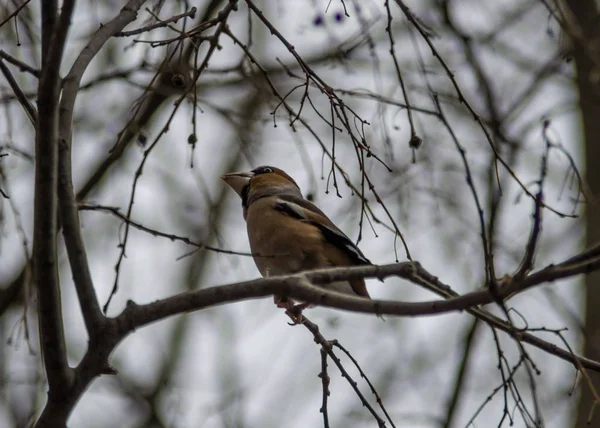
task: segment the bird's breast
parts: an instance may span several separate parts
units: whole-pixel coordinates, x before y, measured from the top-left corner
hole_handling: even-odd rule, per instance
[[[247,223],[248,237],[252,253],[257,267],[263,276],[281,275],[326,266],[323,261],[318,259],[319,247],[323,238],[318,229],[309,224],[290,217],[272,208],[274,201],[265,198],[252,203],[248,210]]]

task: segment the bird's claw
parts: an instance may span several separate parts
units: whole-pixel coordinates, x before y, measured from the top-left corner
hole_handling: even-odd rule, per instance
[[[296,325],[303,324],[306,320],[301,312],[305,309],[310,305],[306,303],[300,303],[287,308],[287,312],[289,316],[293,319],[294,323],[287,323],[291,325]]]

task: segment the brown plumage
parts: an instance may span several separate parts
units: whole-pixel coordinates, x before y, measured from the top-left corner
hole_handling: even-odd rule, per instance
[[[264,277],[294,273],[301,271],[322,268],[371,264],[368,260],[351,240],[316,206],[304,198],[296,182],[285,172],[275,167],[263,166],[249,172],[231,173],[221,177],[242,199],[243,215],[247,223],[248,238],[257,268]],[[337,291],[368,298],[370,298],[363,279],[357,279],[349,281],[342,281],[324,286]],[[289,307],[285,304],[280,306]]]

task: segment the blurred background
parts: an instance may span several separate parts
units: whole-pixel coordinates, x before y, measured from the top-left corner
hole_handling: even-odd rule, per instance
[[[82,202],[81,221],[96,292],[104,305],[119,284],[106,313],[117,316],[129,300],[144,304],[181,292],[257,278],[259,274],[251,257],[239,197],[218,178],[223,173],[270,165],[284,169],[376,265],[407,260],[401,233],[413,259],[461,294],[481,288],[485,282],[480,217],[472,191],[477,193],[499,278],[517,271],[529,238],[535,201],[524,192],[537,193],[543,155],[548,154],[544,194],[543,227],[534,267],[563,261],[590,243],[583,210],[586,191],[579,176],[587,173],[597,142],[592,131],[597,88],[595,39],[586,35],[594,17],[550,0],[307,1],[240,1],[227,17],[228,27],[219,32],[219,15],[228,1],[149,1],[127,32],[197,9],[173,23],[109,41],[85,73],[75,109],[73,152],[74,185]],[[323,427],[320,349],[303,326],[292,326],[270,298],[239,302],[179,316],[139,329],[118,346],[110,361],[119,374],[96,379],[69,419],[71,427]],[[525,346],[539,373],[530,375],[516,341],[463,313],[411,318],[377,317],[316,307],[305,312],[326,338],[340,340],[372,382],[397,427],[534,427],[536,410],[547,427],[585,426],[593,399],[573,365],[532,347]],[[32,239],[34,147],[35,131],[8,82],[0,78],[0,154],[0,187],[10,198],[0,198],[0,427],[28,427],[45,405],[46,386],[38,340],[35,296],[28,279]],[[593,338],[594,294],[586,294],[584,277],[531,289],[509,301],[516,325],[564,348],[563,338],[576,353],[583,353],[586,334]],[[40,7],[33,1],[0,29],[0,60],[8,65],[29,101],[35,103],[40,54]],[[78,1],[61,72],[64,76],[92,33],[115,15],[125,2],[108,0]],[[329,415],[331,427],[362,427],[378,425],[331,361]],[[70,361],[75,365],[87,349],[87,337],[64,249],[59,241],[64,319]],[[404,280],[392,279],[368,282],[372,298],[408,301],[432,300],[436,296]],[[350,359],[339,353],[343,363],[369,402],[382,414],[376,399]],[[9,16],[22,2],[0,1],[0,21]],[[579,0],[580,9],[597,12],[594,0]],[[188,245],[183,238],[234,254]],[[29,64],[33,71],[22,70],[13,59]],[[130,228],[117,214],[129,215]],[[503,316],[492,304],[488,310]]]

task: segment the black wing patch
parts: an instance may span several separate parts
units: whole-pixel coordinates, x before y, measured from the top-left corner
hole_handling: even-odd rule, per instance
[[[304,204],[296,204],[296,199],[292,202],[288,196],[287,201],[280,197],[278,202],[275,205],[275,209],[289,216],[309,223],[315,226],[319,229],[326,240],[340,249],[350,256],[355,263],[360,264],[372,264],[364,255],[356,245],[344,234],[340,231],[329,226],[312,221],[302,213],[302,209],[308,209],[321,215],[326,216],[318,208],[308,201],[298,198],[293,198],[304,201]],[[302,205],[309,205],[308,208]]]
[[[372,264],[364,255],[360,250],[347,236],[324,225],[314,223],[321,231],[325,239],[348,254],[357,264]]]

